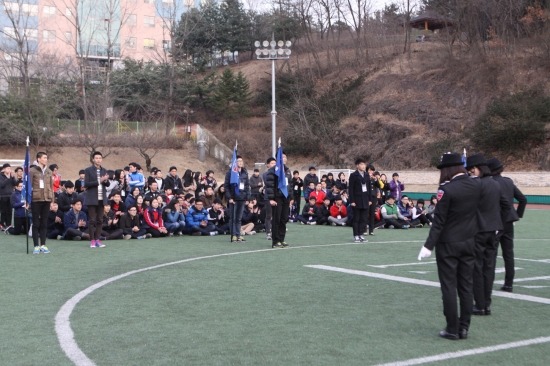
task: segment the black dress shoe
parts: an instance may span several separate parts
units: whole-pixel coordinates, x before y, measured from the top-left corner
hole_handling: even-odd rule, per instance
[[[482,316],[486,314],[485,310],[484,309],[480,309],[475,306],[474,306],[472,310],[472,315],[478,315]]]
[[[459,336],[460,335],[447,332],[448,331],[444,329],[439,332],[439,336],[446,339],[453,340],[458,340],[459,338]]]
[[[510,293],[513,292],[513,287],[511,286],[507,286],[505,285],[501,287],[501,291],[510,292]]]
[[[486,307],[485,310],[485,315],[491,315],[491,309],[490,307]]]
[[[460,329],[459,332],[459,338],[462,339],[467,339],[468,337],[468,330],[466,329]]]

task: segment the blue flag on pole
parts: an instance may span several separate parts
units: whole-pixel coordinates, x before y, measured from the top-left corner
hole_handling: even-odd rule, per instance
[[[464,165],[465,168],[467,165],[467,155],[465,147],[463,150],[462,161]]]
[[[231,166],[230,183],[231,185],[235,184],[235,195],[239,195],[240,193],[239,187],[240,181],[240,177],[237,162],[237,141],[236,143],[231,162]]]
[[[23,172],[24,170],[23,179],[23,183],[22,198],[24,202],[29,203],[31,202],[32,196],[32,186],[29,178],[30,160],[29,147],[27,142],[26,153],[24,163]]]
[[[281,144],[281,140],[279,138],[279,146],[277,151],[275,171],[275,174],[278,178],[278,188],[282,193],[286,197],[288,197],[288,186],[287,188],[288,183],[286,178],[285,173],[283,158],[283,152]]]

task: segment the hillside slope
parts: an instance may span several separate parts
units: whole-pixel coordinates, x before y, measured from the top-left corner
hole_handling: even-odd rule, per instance
[[[465,147],[470,154],[477,150],[464,132],[472,132],[476,120],[491,101],[504,95],[510,95],[537,87],[550,96],[550,66],[519,45],[513,52],[495,46],[482,55],[474,55],[465,49],[455,48],[451,56],[445,45],[434,42],[414,44],[410,55],[387,51],[385,57],[372,58],[366,65],[358,67],[352,63],[331,71],[328,66],[323,75],[317,78],[315,88],[318,93],[323,93],[335,83],[362,74],[366,75],[362,86],[363,102],[352,114],[341,120],[340,126],[333,131],[331,153],[339,155],[332,165],[347,166],[358,156],[364,156],[386,169],[429,169],[443,152],[451,150],[460,151]],[[260,108],[260,115],[238,123],[237,127],[227,126],[217,132],[229,143],[238,136],[250,146],[242,148],[258,162],[264,159],[266,145],[270,145],[271,120],[266,105],[265,111]],[[533,149],[524,154],[496,154],[513,169],[532,170],[550,169],[550,139],[546,138],[546,146]],[[259,61],[248,61],[234,67],[246,74],[255,95],[266,94],[270,89],[270,77],[268,63]],[[303,68],[306,55],[297,55],[284,65],[279,65],[278,77],[289,69]],[[303,160],[320,164],[329,164],[324,155],[313,152]],[[285,134],[286,123],[284,113],[278,113],[278,136]],[[278,100],[278,106],[290,101]],[[493,151],[482,151],[493,156]]]

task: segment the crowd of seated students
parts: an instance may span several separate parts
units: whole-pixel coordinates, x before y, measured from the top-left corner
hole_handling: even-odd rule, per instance
[[[123,239],[140,239],[187,235],[218,235],[229,234],[229,220],[228,203],[224,184],[218,185],[212,170],[207,171],[205,175],[187,169],[180,179],[176,166],[171,167],[165,176],[160,169],[153,168],[147,178],[138,163],[130,163],[126,168],[109,171],[108,201],[104,207],[102,240]],[[336,178],[331,172],[318,178],[315,167],[310,167],[309,172],[302,180],[298,171],[294,171],[292,181],[288,183],[291,194],[289,221],[309,225],[351,226],[353,210],[349,207],[347,190],[348,186],[346,174],[341,171]],[[398,228],[421,227],[430,225],[437,200],[433,195],[428,205],[420,198],[415,204],[403,192],[404,184],[398,180],[398,174],[394,172],[391,182],[387,183],[386,176],[368,167],[376,204],[374,228]],[[79,171],[78,181],[60,181],[55,202],[51,204],[48,225],[48,239],[88,240],[88,222],[83,171]],[[246,202],[241,224],[241,236],[250,235],[266,231],[266,222],[270,216],[263,193],[263,178],[256,169],[251,177],[250,200]],[[25,208],[20,205],[21,188],[19,183],[14,189],[12,200],[16,223],[9,233],[18,234],[26,232],[25,219]]]
[[[349,205],[347,192],[348,184],[345,172],[340,172],[336,180],[331,172],[319,178],[316,173],[316,168],[313,166],[309,168],[309,172],[301,182],[297,171],[293,179],[293,197],[300,197],[300,190],[303,186],[303,197],[305,204],[300,212],[297,205],[291,205],[291,220],[307,225],[351,226],[353,211]],[[420,198],[416,203],[403,193],[405,186],[399,179],[398,173],[392,174],[392,180],[388,182],[385,174],[381,174],[370,164],[368,170],[370,177],[371,188],[375,207],[373,225],[375,229],[382,228],[399,228],[404,229],[431,226],[434,211],[437,200],[435,196],[431,197],[430,204],[426,207],[424,199]]]

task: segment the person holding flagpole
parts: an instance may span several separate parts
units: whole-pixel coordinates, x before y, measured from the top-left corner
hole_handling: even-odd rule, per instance
[[[280,138],[277,152],[276,165],[268,170],[266,175],[265,188],[266,196],[272,209],[272,248],[285,248],[289,246],[285,240],[286,232],[286,225],[289,215],[289,206],[290,198],[288,192],[288,185],[291,178],[291,170],[286,166],[287,158],[286,154],[283,152]]]
[[[33,221],[32,226],[32,235],[34,247],[33,254],[37,254],[41,253],[48,254],[50,252],[46,245],[47,231],[47,223],[50,206],[50,203],[54,201],[53,180],[53,173],[48,167],[48,155],[44,152],[38,152],[36,156],[36,164],[29,168],[27,166],[27,158],[26,161],[25,172],[28,172],[29,188],[33,190],[31,194],[27,189],[24,195],[32,195],[31,205],[31,209]]]
[[[241,224],[245,203],[245,201],[249,199],[250,193],[250,186],[248,173],[244,165],[243,158],[239,155],[237,155],[237,143],[236,143],[233,154],[231,166],[225,177],[224,185],[228,200],[228,207],[230,215],[230,232],[231,242],[244,242],[245,240],[241,232]]]

